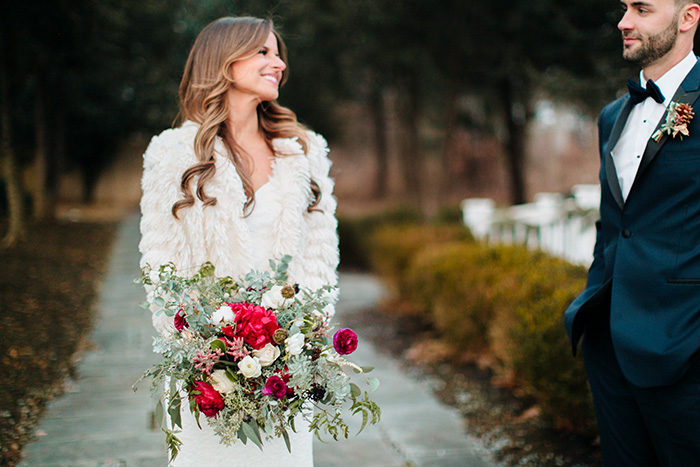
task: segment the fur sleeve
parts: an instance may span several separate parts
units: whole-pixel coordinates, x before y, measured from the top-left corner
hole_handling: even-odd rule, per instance
[[[327,284],[336,285],[338,281],[337,270],[339,259],[336,211],[337,202],[333,195],[334,181],[329,176],[331,162],[328,156],[328,147],[324,137],[309,131],[309,147],[307,155],[309,159],[311,177],[319,186],[321,193],[321,198],[316,210],[305,213],[305,219],[307,223],[307,234],[304,252],[304,261],[305,277],[310,288],[317,288]]]
[[[140,267],[150,266],[155,269],[172,261],[181,272],[203,261],[195,253],[203,251],[201,244],[201,235],[191,234],[201,223],[196,220],[202,215],[197,207],[188,208],[186,218],[180,210],[181,220],[176,219],[171,212],[172,205],[180,198],[180,183],[182,172],[194,162],[191,158],[191,140],[188,129],[179,128],[174,130],[168,130],[152,139],[144,155],[142,180],[141,217],[140,225],[141,237],[139,248],[141,254]],[[173,321],[152,308],[154,325],[159,332],[165,333]]]

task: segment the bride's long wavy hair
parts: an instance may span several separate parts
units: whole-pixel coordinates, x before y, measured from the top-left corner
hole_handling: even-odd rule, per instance
[[[179,89],[180,121],[191,120],[200,124],[194,142],[194,149],[198,162],[184,172],[181,181],[182,198],[172,205],[172,215],[177,218],[179,209],[192,206],[195,202],[190,185],[197,176],[196,194],[206,207],[216,205],[216,198],[208,196],[204,188],[216,173],[214,149],[217,137],[221,137],[232,161],[242,181],[247,198],[243,213],[249,213],[254,203],[254,192],[245,163],[245,155],[226,127],[229,115],[226,93],[230,86],[235,86],[231,70],[233,62],[251,57],[261,49],[272,31],[277,40],[281,60],[287,65],[287,52],[283,41],[270,20],[248,17],[225,17],[212,22],[200,32],[189,54]],[[257,108],[259,127],[268,145],[272,150],[272,140],[278,138],[296,137],[306,153],[308,147],[307,135],[304,127],[298,122],[295,113],[274,101],[260,103]],[[312,181],[312,188],[315,198],[310,210],[318,203],[320,196],[317,184]],[[281,86],[287,81],[288,67],[282,73]]]

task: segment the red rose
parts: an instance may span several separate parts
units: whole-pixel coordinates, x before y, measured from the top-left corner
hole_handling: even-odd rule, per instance
[[[335,349],[339,354],[344,355],[349,354],[353,352],[357,349],[358,341],[357,335],[349,328],[343,328],[336,332],[333,338],[333,345]]]
[[[208,417],[216,417],[219,411],[224,408],[224,401],[221,395],[208,383],[201,381],[196,381],[190,390],[189,396],[191,400],[194,395],[194,398],[200,411]],[[193,392],[199,392],[196,394]]]
[[[233,339],[235,336],[234,331],[232,326],[223,326],[222,325],[221,330],[226,337],[230,339]]]
[[[277,323],[275,314],[265,308],[247,303],[228,304],[235,313],[236,330],[236,334],[244,339],[247,344],[258,350],[262,348],[269,343],[273,343],[273,334],[280,327]]]
[[[182,310],[178,310],[178,311],[174,317],[174,324],[175,328],[179,331],[181,331],[185,328],[186,328],[190,327],[186,319],[182,313]]]
[[[263,395],[271,395],[278,399],[283,398],[287,393],[287,387],[285,381],[277,375],[272,375],[274,376],[269,377],[262,392]]]

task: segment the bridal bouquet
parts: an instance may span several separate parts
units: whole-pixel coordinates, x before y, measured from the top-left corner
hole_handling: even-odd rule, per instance
[[[166,387],[158,404],[156,416],[163,426],[171,458],[176,456],[181,445],[177,436],[177,427],[182,428],[180,412],[183,404],[194,414],[199,425],[202,414],[224,444],[249,440],[262,449],[264,438],[284,437],[287,447],[291,451],[288,430],[295,430],[294,419],[299,413],[310,418],[308,406],[317,408],[308,428],[319,437],[326,432],[337,440],[340,435],[347,438],[349,429],[342,417],[343,408],[362,416],[361,431],[368,422],[377,424],[381,410],[368,396],[380,385],[377,380],[366,375],[373,368],[358,366],[345,359],[357,346],[357,337],[351,329],[340,329],[332,334],[328,307],[334,289],[328,286],[315,290],[305,290],[287,282],[286,272],[291,258],[287,255],[278,261],[270,261],[271,272],[250,272],[242,280],[215,276],[213,266],[208,262],[192,277],[179,276],[173,264],[160,266],[157,270],[145,267],[139,281],[149,286],[148,301],[143,305],[174,319],[173,334],[154,338],[154,351],[163,355],[162,360],[143,375],[151,379],[153,391]],[[367,391],[352,382],[346,368],[362,375]],[[166,411],[171,421],[170,428],[164,423]]]

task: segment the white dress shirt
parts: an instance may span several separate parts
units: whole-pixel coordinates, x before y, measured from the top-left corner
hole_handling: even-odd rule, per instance
[[[654,83],[660,88],[665,100],[661,104],[649,98],[634,106],[629,115],[617,144],[611,152],[615,165],[623,198],[626,200],[635,178],[644,152],[648,142],[659,121],[665,116],[665,112],[679,86],[696,63],[697,58],[692,51],[688,55]],[[645,87],[647,81],[642,71],[640,71],[640,84]]]

